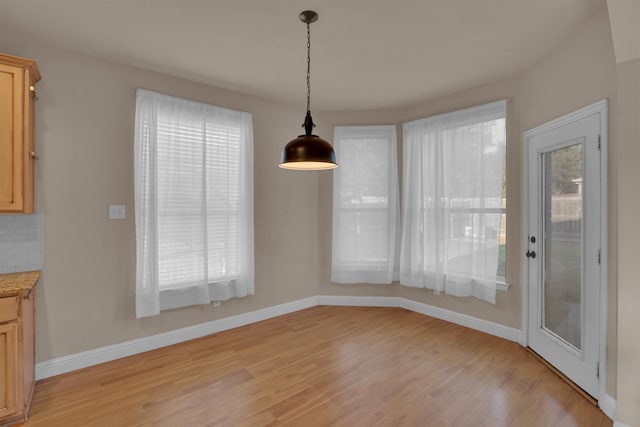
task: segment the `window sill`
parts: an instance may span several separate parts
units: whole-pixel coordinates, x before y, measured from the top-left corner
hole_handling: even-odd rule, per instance
[[[496,285],[496,290],[501,291],[508,291],[511,285],[505,282],[497,282]]]

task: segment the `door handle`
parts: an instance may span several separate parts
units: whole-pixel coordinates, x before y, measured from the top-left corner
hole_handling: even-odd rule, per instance
[[[525,255],[527,258],[531,258],[535,259],[536,257],[536,252],[534,251],[527,251]]]

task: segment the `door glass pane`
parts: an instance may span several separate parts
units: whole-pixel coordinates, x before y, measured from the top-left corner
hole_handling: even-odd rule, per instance
[[[552,151],[544,154],[544,266],[543,327],[559,337],[577,349],[581,349],[582,329],[582,226],[583,217],[582,181],[583,173],[581,140],[577,144]]]

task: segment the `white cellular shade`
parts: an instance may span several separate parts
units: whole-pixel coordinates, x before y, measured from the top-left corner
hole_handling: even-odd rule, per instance
[[[506,100],[403,124],[403,208],[400,265],[400,283],[411,287],[422,287],[458,296],[473,296],[495,304],[497,274],[506,137],[505,125]]]
[[[136,309],[138,317],[157,315],[160,310],[245,296],[254,292],[253,260],[253,189],[252,120],[250,114],[199,103],[140,89],[137,93],[135,147],[135,191],[137,262]]]
[[[398,197],[396,131],[394,126],[339,126],[334,129],[334,145],[339,166],[334,172],[333,195],[333,240],[331,281],[337,283],[392,283],[396,256],[396,227],[398,215]]]

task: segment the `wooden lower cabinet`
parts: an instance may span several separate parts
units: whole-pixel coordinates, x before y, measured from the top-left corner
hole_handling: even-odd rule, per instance
[[[34,291],[9,297],[0,297],[0,426],[6,426],[26,420],[34,386]]]
[[[17,322],[5,324],[0,325],[0,353],[2,357],[0,369],[0,380],[3,386],[0,390],[0,419],[15,415],[17,411],[17,400],[18,395],[17,388],[17,373],[18,345]]]

